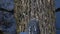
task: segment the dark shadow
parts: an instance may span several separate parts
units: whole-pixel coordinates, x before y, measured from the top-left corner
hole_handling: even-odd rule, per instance
[[[59,12],[60,10],[60,8],[58,8],[54,11],[57,12]]]
[[[0,34],[4,34],[3,31],[0,30]]]
[[[14,14],[14,10],[9,11],[9,10],[2,8],[0,8],[0,11],[8,12]]]

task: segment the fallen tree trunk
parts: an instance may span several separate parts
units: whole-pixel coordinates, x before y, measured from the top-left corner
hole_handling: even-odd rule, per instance
[[[31,19],[35,19],[39,21],[40,34],[55,34],[55,13],[54,9],[55,11],[54,4],[54,0],[15,0],[15,10],[14,8],[15,12],[14,15],[15,15],[17,26],[17,34],[20,32],[24,32],[27,31],[27,26],[30,20]]]

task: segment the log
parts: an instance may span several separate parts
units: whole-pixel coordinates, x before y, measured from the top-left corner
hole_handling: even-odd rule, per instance
[[[39,21],[40,34],[55,34],[55,29],[56,31],[55,26],[55,13],[54,0],[15,0],[15,8],[14,9],[15,13],[14,14],[16,19],[17,27],[17,34],[19,34],[19,32],[27,32],[27,28],[29,27],[27,27],[30,22],[29,23],[30,19],[35,19]]]

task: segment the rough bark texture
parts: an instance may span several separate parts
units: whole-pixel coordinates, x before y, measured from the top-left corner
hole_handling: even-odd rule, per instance
[[[54,0],[15,0],[15,16],[17,24],[17,34],[20,32],[24,32],[27,31],[27,24],[28,24],[30,19],[35,19],[39,21],[40,33],[43,34],[55,34],[55,15],[54,8],[55,10],[54,5]]]

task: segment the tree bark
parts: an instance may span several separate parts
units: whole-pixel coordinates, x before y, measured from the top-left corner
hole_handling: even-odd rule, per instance
[[[17,26],[17,34],[19,34],[19,32],[23,32],[27,31],[27,26],[29,22],[30,19],[35,19],[39,21],[40,33],[41,34],[55,34],[55,10],[54,12],[55,9],[54,4],[54,0],[15,0],[15,10],[14,8],[15,12],[14,15],[15,15]]]

